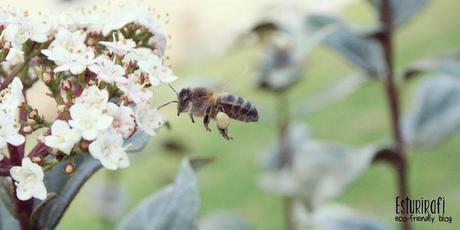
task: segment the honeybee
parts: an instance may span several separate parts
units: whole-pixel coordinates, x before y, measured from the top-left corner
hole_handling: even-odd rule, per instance
[[[195,122],[194,117],[203,117],[203,125],[207,131],[212,131],[209,127],[209,123],[211,119],[215,120],[220,134],[227,140],[232,140],[233,138],[228,135],[228,127],[231,119],[247,122],[254,122],[258,121],[258,113],[256,107],[251,102],[240,96],[234,95],[227,93],[217,93],[212,89],[200,87],[194,88],[184,88],[178,93],[170,86],[175,91],[177,95],[177,115],[187,112],[193,123]]]

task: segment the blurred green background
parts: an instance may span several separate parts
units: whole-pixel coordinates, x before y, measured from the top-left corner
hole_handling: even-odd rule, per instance
[[[215,161],[197,172],[202,202],[200,214],[201,219],[216,210],[227,209],[237,212],[249,222],[254,229],[284,229],[282,198],[262,191],[258,186],[259,167],[258,160],[261,151],[276,140],[276,124],[273,118],[275,99],[272,95],[254,90],[254,70],[244,71],[245,66],[254,66],[261,54],[260,49],[247,49],[232,50],[227,56],[188,62],[174,68],[180,79],[174,84],[179,87],[201,76],[222,80],[237,75],[242,75],[228,85],[227,90],[244,96],[254,102],[259,108],[260,122],[247,124],[232,122],[229,133],[236,139],[230,142],[223,139],[213,127],[212,133],[207,133],[200,122],[192,124],[187,116],[176,117],[174,105],[164,110],[173,128],[169,131],[163,128],[152,140],[142,153],[130,156],[132,166],[119,172],[120,185],[125,196],[125,213],[153,192],[173,180],[182,158],[187,155],[215,157]],[[358,147],[375,142],[388,144],[391,140],[386,100],[383,95],[383,87],[377,82],[371,82],[346,98],[323,109],[305,118],[303,122],[309,125],[315,137],[344,143]],[[440,196],[446,197],[448,215],[454,219],[452,224],[439,224],[416,223],[414,229],[457,229],[460,215],[460,132],[435,148],[423,150],[410,150],[410,193],[412,197],[434,198]],[[396,67],[399,71],[415,59],[458,49],[460,45],[460,0],[439,0],[433,2],[398,32],[396,40]],[[358,210],[373,214],[391,226],[398,227],[394,220],[395,210],[395,176],[393,170],[385,164],[375,164],[336,200]],[[317,94],[355,71],[348,63],[327,48],[316,48],[306,61],[308,68],[302,81],[289,94],[292,107],[302,106],[310,96]],[[58,229],[99,229],[110,228],[102,222],[93,206],[94,191],[108,176],[108,170],[102,170],[84,186],[59,225]],[[374,18],[373,11],[366,1],[359,1],[347,7],[345,13],[350,20],[370,25]],[[402,85],[402,94],[405,108],[410,105],[411,91],[418,82],[414,81]],[[175,96],[164,86],[156,92],[155,104],[161,104]],[[181,144],[186,149],[182,154],[165,147],[175,144]]]

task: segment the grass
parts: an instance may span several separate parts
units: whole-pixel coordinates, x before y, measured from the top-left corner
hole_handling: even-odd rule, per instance
[[[166,110],[173,127],[170,132],[162,131],[148,146],[142,153],[131,156],[132,166],[119,172],[121,177],[121,187],[126,196],[125,212],[129,210],[147,196],[172,180],[183,156],[163,148],[161,144],[168,140],[176,140],[185,146],[187,154],[215,157],[216,161],[198,172],[198,176],[202,202],[200,214],[201,218],[220,209],[229,209],[237,212],[247,220],[254,229],[284,229],[281,197],[263,192],[257,185],[257,179],[260,174],[257,157],[263,148],[275,140],[275,124],[272,119],[275,97],[253,90],[252,72],[245,72],[232,87],[234,91],[249,98],[257,104],[261,111],[261,121],[254,124],[233,123],[230,132],[236,139],[232,142],[226,142],[214,129],[211,134],[207,133],[199,122],[192,124],[186,116],[176,117],[172,107]],[[343,100],[301,120],[309,125],[314,134],[318,138],[345,143],[354,146],[362,146],[373,142],[390,143],[389,119],[382,86],[376,82],[372,82]],[[439,196],[447,197],[447,214],[454,217],[454,224],[416,224],[416,229],[456,229],[456,217],[460,216],[460,158],[458,151],[460,147],[460,134],[456,134],[444,143],[433,149],[410,151],[410,193],[415,197],[433,198]],[[408,25],[401,29],[397,37],[396,67],[399,71],[413,60],[429,55],[456,49],[460,46],[460,21],[458,17],[460,1],[432,1],[431,5]],[[358,210],[373,214],[390,225],[396,227],[394,220],[395,179],[392,171],[386,164],[373,165],[342,195],[334,201],[342,203]],[[297,86],[289,95],[292,102],[299,105],[309,97],[321,91],[353,71],[347,63],[328,49],[319,48],[306,60],[307,70],[303,83]],[[71,206],[58,229],[99,229],[105,227],[99,219],[92,205],[94,191],[104,179],[108,172],[102,170],[84,186],[81,192]],[[177,83],[190,81],[186,76],[196,75],[209,76],[224,76],[240,73],[244,66],[254,63],[256,56],[254,50],[246,50],[233,53],[226,57],[197,62],[181,67],[177,73],[184,77]],[[354,21],[368,23],[374,16],[367,5],[361,2],[346,11],[347,17]],[[410,106],[410,92],[416,82],[403,85],[402,94],[405,107]],[[165,101],[171,95],[166,87],[158,91],[158,101]]]

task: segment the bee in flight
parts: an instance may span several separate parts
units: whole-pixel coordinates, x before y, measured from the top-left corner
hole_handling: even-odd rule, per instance
[[[254,122],[258,121],[258,112],[254,105],[243,97],[226,93],[218,93],[208,88],[199,87],[195,88],[184,88],[178,93],[170,86],[173,91],[177,93],[177,101],[171,101],[177,103],[177,113],[178,117],[182,113],[188,113],[192,121],[195,122],[194,117],[203,117],[203,125],[207,131],[212,131],[209,127],[209,123],[211,119],[215,120],[220,133],[226,140],[232,140],[233,138],[228,135],[228,127],[230,122],[230,118],[233,119],[245,122]],[[160,108],[167,104],[159,107]]]

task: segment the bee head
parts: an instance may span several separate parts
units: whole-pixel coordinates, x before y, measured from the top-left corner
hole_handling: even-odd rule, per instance
[[[178,108],[177,115],[179,116],[180,113],[188,111],[192,96],[192,90],[189,88],[183,88],[178,94],[178,99],[177,97],[178,104]]]

